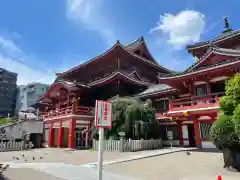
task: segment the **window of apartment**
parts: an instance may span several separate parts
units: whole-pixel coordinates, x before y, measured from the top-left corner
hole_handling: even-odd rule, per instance
[[[200,131],[201,139],[210,139],[210,132],[212,124],[213,123],[204,122],[200,122]]]
[[[154,103],[155,109],[162,110],[170,108],[169,107],[169,100],[160,100],[162,101],[157,101]]]
[[[206,96],[207,94],[207,88],[206,84],[204,84],[196,86],[196,96]]]

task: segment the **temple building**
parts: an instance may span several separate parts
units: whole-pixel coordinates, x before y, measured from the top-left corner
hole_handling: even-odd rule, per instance
[[[90,127],[94,120],[92,111],[95,105],[95,100],[107,100],[117,95],[122,96],[130,96],[141,93],[158,82],[157,76],[160,74],[167,74],[173,72],[168,69],[160,66],[150,53],[143,38],[143,36],[127,46],[122,45],[119,41],[112,47],[104,53],[74,68],[62,73],[58,73],[55,81],[41,99],[42,103],[48,104],[45,110],[44,119],[44,129],[45,139],[48,143],[49,146],[67,147],[72,148],[76,147],[89,146],[91,134]]]
[[[195,63],[184,71],[179,73],[170,70],[161,66],[153,57],[149,51],[143,37],[126,46],[122,45],[119,41],[112,47],[104,53],[76,67],[65,72],[56,74],[56,80],[49,88],[42,98],[40,102],[46,105],[44,116],[44,129],[45,139],[49,146],[76,148],[84,146],[88,147],[91,142],[91,131],[90,127],[94,120],[92,112],[95,104],[95,100],[107,100],[117,95],[124,96],[131,96],[143,99],[151,99],[156,110],[157,121],[161,130],[161,135],[166,145],[170,145],[167,135],[168,130],[173,133],[173,144],[183,146],[193,146],[205,148],[209,148],[214,147],[209,138],[209,131],[212,124],[216,119],[219,111],[219,97],[224,95],[225,85],[225,81],[240,71],[240,31],[231,29],[226,17],[225,20],[225,30],[215,39],[187,46],[187,50],[196,59]]]

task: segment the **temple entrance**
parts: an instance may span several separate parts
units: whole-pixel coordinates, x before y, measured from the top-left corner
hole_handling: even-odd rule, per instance
[[[82,149],[86,148],[86,132],[81,130],[76,129],[75,136],[75,141],[76,149]]]
[[[187,125],[188,132],[189,144],[190,147],[195,147],[196,145],[195,136],[194,125],[192,124],[188,124],[190,125]]]

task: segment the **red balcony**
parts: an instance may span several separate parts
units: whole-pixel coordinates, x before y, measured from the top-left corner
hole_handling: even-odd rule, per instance
[[[205,96],[191,96],[179,99],[170,100],[169,103],[169,111],[182,111],[186,110],[186,111],[190,110],[205,109],[213,107],[215,108],[219,107],[219,97],[223,95],[225,93],[218,93],[216,94],[212,94]]]
[[[45,112],[43,115],[43,119],[46,120],[52,119],[56,118],[61,117],[72,115],[77,115],[88,116],[92,116],[93,107],[92,109],[92,107],[76,106],[77,107],[71,106],[67,106],[69,107],[54,110],[48,111],[50,112]]]

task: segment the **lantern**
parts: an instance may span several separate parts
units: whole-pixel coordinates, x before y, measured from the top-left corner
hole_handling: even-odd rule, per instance
[[[189,116],[188,112],[184,112],[183,115],[185,116]]]

